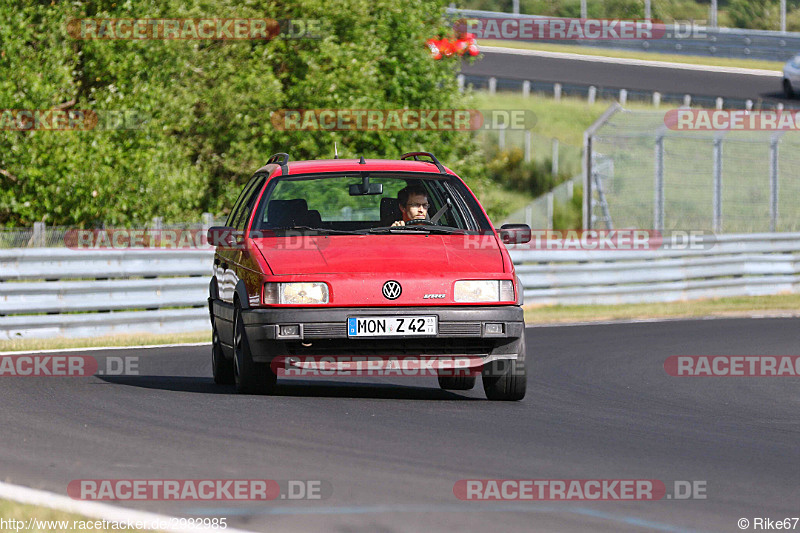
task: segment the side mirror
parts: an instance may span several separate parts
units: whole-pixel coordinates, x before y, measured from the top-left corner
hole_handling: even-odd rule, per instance
[[[522,244],[530,242],[532,235],[531,228],[526,224],[504,224],[498,231],[499,236],[504,244]]]
[[[209,246],[226,249],[234,249],[240,247],[242,242],[242,236],[240,231],[234,228],[225,226],[213,226],[208,229],[207,234],[207,241]]]

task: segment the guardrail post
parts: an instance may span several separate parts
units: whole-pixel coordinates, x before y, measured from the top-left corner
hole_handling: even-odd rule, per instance
[[[619,103],[624,106],[627,102],[627,95],[628,93],[626,89],[620,89],[619,96]]]
[[[663,230],[664,222],[664,135],[659,133],[655,141],[655,162],[654,185],[654,204],[653,229],[659,231]]]
[[[591,229],[591,199],[592,195],[591,184],[591,176],[593,171],[592,166],[592,136],[587,132],[585,132],[583,146],[583,186],[582,229]]]
[[[712,223],[713,231],[717,233],[721,232],[722,201],[721,197],[722,189],[722,136],[714,137],[713,146],[713,187],[712,208],[713,214]]]
[[[685,96],[684,94],[683,105],[686,107],[690,107],[691,105],[692,98],[690,94],[686,94]]]
[[[717,97],[716,100],[716,108],[717,110],[721,110],[723,109],[724,101],[722,97]]]
[[[588,90],[588,104],[591,105],[595,103],[596,97],[596,92],[597,90],[595,86],[590,86]]]
[[[496,92],[497,79],[494,77],[490,77],[488,81],[489,91],[490,95],[494,95]]]
[[[552,141],[552,162],[551,173],[554,177],[557,176],[559,168],[559,141],[555,137]]]
[[[561,100],[562,90],[562,85],[559,83],[555,83],[554,86],[554,99],[555,101],[559,101]]]
[[[457,83],[459,92],[464,92],[464,90],[465,78],[463,74],[459,74],[457,77]]]
[[[525,98],[529,97],[530,93],[530,81],[526,79],[523,83],[522,88],[522,94]]]
[[[657,91],[653,93],[652,98],[653,106],[657,108],[660,106],[661,98],[661,94]]]
[[[753,107],[753,102],[751,99],[747,99],[745,103],[745,108],[747,111],[751,111]]]
[[[524,160],[526,163],[531,161],[531,139],[532,135],[530,130],[526,130],[524,134]]]
[[[586,19],[588,18],[587,11],[587,0],[581,0],[580,3],[581,13],[581,17],[582,19]]]
[[[647,20],[651,19],[651,0],[645,0],[644,11],[644,18]]]

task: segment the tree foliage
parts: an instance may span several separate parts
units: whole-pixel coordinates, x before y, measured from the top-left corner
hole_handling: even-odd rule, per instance
[[[204,211],[224,214],[251,173],[274,152],[287,151],[295,159],[332,157],[335,140],[343,157],[394,157],[411,150],[430,150],[480,188],[482,164],[470,133],[433,131],[374,132],[277,131],[270,122],[270,111],[281,109],[360,108],[456,109],[465,107],[464,97],[456,90],[454,62],[432,61],[424,40],[442,30],[444,1],[424,0],[408,3],[391,0],[293,0],[288,2],[215,0],[77,0],[69,2],[14,0],[0,6],[0,109],[90,109],[99,113],[131,111],[147,120],[140,129],[98,129],[86,131],[0,131],[0,225],[26,225],[42,220],[51,225],[140,224],[160,215],[168,220],[188,219]],[[235,18],[318,19],[324,23],[320,39],[226,40],[75,40],[66,32],[69,19],[83,17],[110,18]]]

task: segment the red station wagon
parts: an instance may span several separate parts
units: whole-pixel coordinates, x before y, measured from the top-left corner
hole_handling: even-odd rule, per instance
[[[209,300],[213,337],[212,360],[215,383],[234,384],[239,393],[268,393],[274,390],[281,369],[273,363],[305,365],[322,358],[335,363],[324,368],[345,369],[358,356],[389,362],[411,358],[442,364],[434,367],[442,390],[472,390],[480,374],[487,398],[494,400],[521,400],[526,390],[525,346],[521,288],[505,244],[529,242],[531,229],[524,225],[508,225],[496,231],[474,195],[459,177],[427,152],[412,152],[396,160],[341,159],[290,162],[288,154],[275,154],[248,182],[231,211],[225,226],[209,229],[209,242],[217,243]]]

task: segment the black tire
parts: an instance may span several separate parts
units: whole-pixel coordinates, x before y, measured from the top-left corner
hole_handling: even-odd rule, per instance
[[[445,376],[439,375],[438,380],[440,388],[444,390],[469,390],[473,389],[476,383],[476,376]]]
[[[525,343],[523,337],[519,342],[518,360],[498,360],[485,364],[482,370],[482,381],[487,399],[498,401],[517,401],[523,399],[526,393],[527,379],[527,374],[525,362]]]
[[[276,388],[277,377],[272,371],[267,363],[255,363],[252,359],[250,348],[245,332],[241,310],[237,304],[234,313],[234,357],[233,366],[234,382],[237,393],[248,394],[266,394],[271,392]]]
[[[230,385],[234,384],[234,364],[232,359],[225,358],[216,328],[212,324],[212,370],[214,382],[219,385]]]
[[[790,99],[795,97],[795,93],[792,86],[790,81],[787,79],[783,79],[783,90],[786,97],[786,98],[790,98]]]

